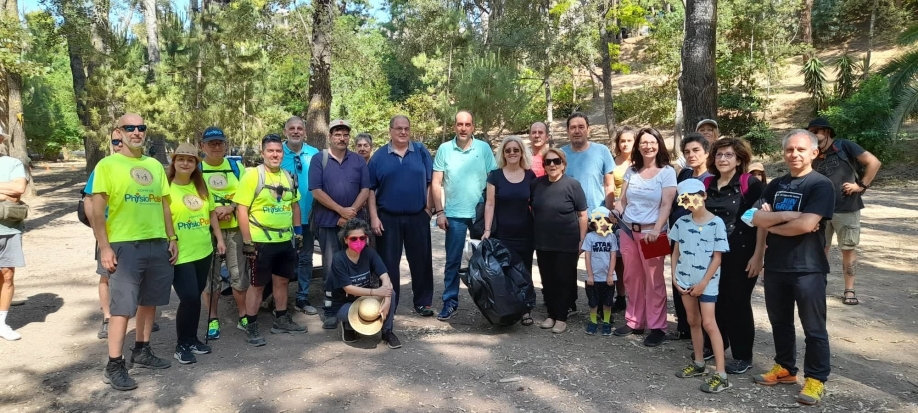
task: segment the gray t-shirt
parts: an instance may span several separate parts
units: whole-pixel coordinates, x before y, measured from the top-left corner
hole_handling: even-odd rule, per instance
[[[19,178],[27,179],[24,166],[20,160],[16,158],[8,156],[0,156],[0,182],[9,182]],[[21,233],[23,228],[23,222],[16,223],[0,220],[0,235],[12,235]]]
[[[616,236],[611,231],[608,235],[603,236],[594,231],[587,233],[581,248],[582,250],[590,253],[590,262],[594,277],[594,282],[606,282],[611,262],[611,258],[619,248]],[[613,272],[613,281],[618,280],[617,276]],[[586,275],[584,275],[584,280],[586,280]]]
[[[715,251],[724,253],[729,251],[725,224],[722,219],[716,216],[706,223],[696,223],[691,215],[687,215],[678,219],[671,230],[670,239],[677,242],[680,254],[677,264],[676,282],[681,288],[685,289],[695,285],[702,281],[711,264],[711,260]],[[718,268],[702,294],[718,296],[719,287],[720,268]]]

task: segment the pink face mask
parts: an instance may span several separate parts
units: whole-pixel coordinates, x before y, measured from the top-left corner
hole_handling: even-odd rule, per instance
[[[358,253],[358,254],[365,248],[367,243],[366,239],[356,239],[354,240],[348,240],[347,244],[350,249]]]

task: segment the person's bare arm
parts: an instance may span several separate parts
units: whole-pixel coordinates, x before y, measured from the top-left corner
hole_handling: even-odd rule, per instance
[[[105,211],[106,213],[108,196],[104,193],[91,194],[92,202],[92,217],[90,222],[100,223],[91,227],[99,245],[100,253],[100,259],[102,267],[110,273],[114,272],[117,265],[117,259],[110,245],[105,224],[106,220]]]
[[[822,217],[819,215],[811,213],[802,213],[798,218],[768,228],[767,231],[775,234],[789,237],[796,236],[812,232],[817,228]]]
[[[368,200],[368,208],[371,222],[370,224],[372,230],[376,236],[381,236],[384,229],[379,218],[378,213],[378,209],[376,200],[375,191],[371,191]]]
[[[763,209],[754,212],[753,219],[753,223],[756,227],[763,228],[768,228],[788,222],[798,218],[803,214],[797,211],[781,211],[775,212],[768,210],[767,204],[763,204]]]
[[[756,228],[756,244],[754,253],[747,265],[746,269],[748,278],[752,278],[760,274],[763,268],[763,261],[766,244],[766,239],[768,231],[766,228]]]
[[[298,202],[293,202],[292,205],[293,223],[294,227],[301,227],[302,223],[302,219],[301,214],[300,207]]]
[[[224,255],[226,250],[225,244],[219,221],[217,217],[216,209],[210,213],[210,220],[212,233],[217,241],[216,250],[217,255]]]
[[[251,233],[249,223],[249,207],[244,205],[237,205],[236,214],[239,225],[239,229],[242,236],[243,242],[252,242]]]
[[[0,183],[0,200],[7,201],[18,202],[26,190],[28,182],[25,178],[17,178],[10,181]]]
[[[431,197],[432,195],[436,211],[443,211],[444,209],[442,195],[443,188],[442,184],[444,172],[440,171],[433,171],[432,175],[432,179],[430,187]],[[437,224],[440,229],[445,230],[448,228],[448,222],[444,213],[437,215]]]
[[[484,215],[484,222],[485,224],[484,233],[482,237],[483,239],[490,238],[492,228],[490,228],[491,224],[493,221],[495,205],[495,186],[489,183],[488,183],[486,187],[487,188]]]
[[[83,198],[84,206],[84,212],[89,222],[91,229],[95,226],[92,203],[92,194],[88,194]]]
[[[586,211],[578,211],[578,221],[580,233],[580,244],[582,245],[588,230],[588,219]]]
[[[359,193],[357,197],[351,208],[356,211],[362,208],[366,203],[369,196],[370,190],[367,188],[362,188]]]
[[[171,238],[175,236],[175,231],[172,217],[170,203],[171,205],[171,197],[168,195],[164,195],[162,199],[165,229],[167,237]],[[178,251],[177,242],[174,240],[169,240],[168,243],[169,247],[169,251],[171,255],[170,260],[170,264],[174,265],[178,256]]]
[[[604,175],[605,204],[605,205],[614,207],[615,199],[615,188],[614,175],[611,173]]]
[[[662,191],[661,201],[658,218],[654,226],[654,230],[658,233],[663,231],[666,226],[672,207],[673,201],[675,197],[677,188],[675,187],[665,187]]]
[[[863,184],[870,186],[879,170],[882,164],[881,161],[870,152],[865,152],[857,157],[857,161],[865,167],[864,175],[861,180]]]
[[[356,209],[349,207],[344,207],[338,204],[323,190],[318,188],[311,191],[311,192],[315,200],[344,219],[349,219],[356,216]]]

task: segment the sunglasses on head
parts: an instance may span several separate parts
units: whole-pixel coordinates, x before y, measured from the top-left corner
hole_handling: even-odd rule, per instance
[[[347,240],[352,242],[357,241],[365,241],[369,238],[365,235],[361,235],[363,236],[351,236],[347,237]]]
[[[559,166],[563,164],[563,161],[559,158],[547,158],[543,161],[546,166],[549,165],[557,165]]]
[[[129,132],[133,132],[136,130],[135,129],[140,132],[145,132],[147,128],[147,125],[143,124],[139,124],[141,125],[124,125],[120,126],[124,131]]]
[[[122,145],[122,140],[120,139],[112,139],[111,141],[111,145],[114,146],[118,146]]]

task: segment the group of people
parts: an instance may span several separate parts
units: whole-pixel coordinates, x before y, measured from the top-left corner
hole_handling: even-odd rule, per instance
[[[654,347],[667,340],[692,339],[692,364],[676,373],[680,378],[708,375],[704,360],[715,358],[715,372],[700,388],[717,393],[732,386],[726,376],[750,370],[755,331],[750,297],[764,265],[766,305],[776,342],[775,368],[754,378],[759,384],[797,383],[793,313],[796,302],[807,339],[806,382],[797,401],[818,403],[829,372],[829,350],[825,322],[825,288],[831,235],[837,232],[845,259],[846,304],[857,304],[853,287],[860,195],[874,179],[880,162],[852,142],[836,139],[829,123],[817,118],[807,130],[793,130],[783,138],[784,159],[791,173],[765,183],[763,166],[752,164],[752,151],[743,139],[720,138],[715,120],[703,120],[680,144],[683,157],[673,162],[657,129],[621,127],[611,149],[590,139],[589,118],[576,112],[565,121],[570,145],[551,148],[547,124],[538,121],[529,128],[529,145],[516,135],[502,139],[495,155],[488,143],[475,137],[472,112],[460,111],[455,116],[455,136],[441,145],[433,157],[424,145],[411,139],[411,121],[403,114],[390,119],[388,143],[374,151],[369,135],[357,135],[352,152],[351,125],[342,119],[329,123],[329,148],[321,151],[305,143],[305,122],[296,116],[289,119],[280,135],[268,135],[260,142],[264,164],[248,169],[226,156],[227,138],[219,127],[205,129],[199,145],[181,144],[167,168],[142,154],[146,127],[138,114],[124,114],[112,134],[113,155],[100,161],[87,183],[87,208],[98,245],[99,267],[108,284],[99,286],[110,358],[103,377],[116,390],[136,389],[121,353],[129,318],[137,316],[136,340],[131,356],[134,366],[161,369],[172,363],[153,354],[150,340],[156,307],[168,304],[171,284],[179,298],[175,359],[185,365],[212,351],[209,341],[221,338],[217,290],[224,264],[238,311],[237,325],[252,347],[267,344],[258,325],[258,310],[267,296],[273,296],[272,333],[304,334],[308,329],[294,321],[287,308],[287,284],[297,281],[294,309],[314,316],[320,312],[309,300],[314,239],[319,242],[323,272],[323,328],[340,329],[345,343],[379,331],[390,349],[402,347],[394,331],[394,317],[400,296],[400,261],[404,250],[410,272],[414,312],[423,317],[434,317],[431,220],[445,232],[444,290],[437,320],[448,321],[459,311],[459,275],[464,247],[479,203],[484,203],[484,238],[498,239],[530,271],[537,257],[547,315],[538,325],[559,335],[568,329],[567,318],[577,311],[579,257],[584,252],[587,271],[583,276],[589,309],[588,335],[644,335],[644,345]],[[672,289],[679,326],[667,337],[667,288],[663,276],[664,257],[672,251]],[[208,312],[205,344],[197,334],[202,305]],[[625,323],[613,330],[613,313],[624,311]],[[534,325],[532,314],[526,313],[520,324]],[[724,349],[732,348],[733,360],[725,362]]]

